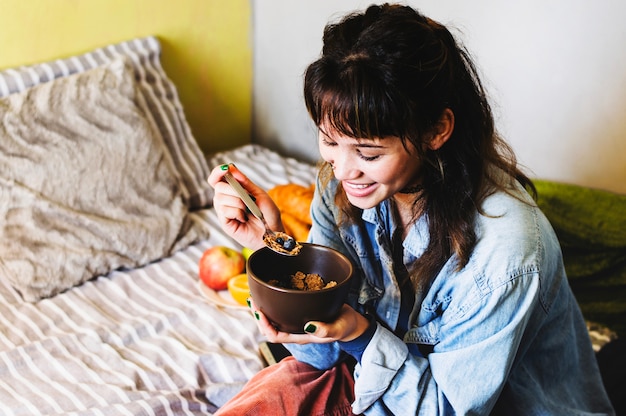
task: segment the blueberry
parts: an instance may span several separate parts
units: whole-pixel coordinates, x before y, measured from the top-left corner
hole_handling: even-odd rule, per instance
[[[279,245],[284,246],[284,239],[281,237],[277,237],[275,241],[279,244]]]
[[[296,244],[295,240],[293,238],[289,238],[283,245],[283,247],[287,250],[292,250],[295,248]]]

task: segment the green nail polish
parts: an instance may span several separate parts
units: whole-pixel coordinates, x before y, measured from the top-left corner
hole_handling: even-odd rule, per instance
[[[305,332],[310,333],[314,333],[316,331],[317,327],[313,324],[309,324],[304,328]]]
[[[223,171],[227,171],[228,169],[228,164],[224,164],[220,166],[220,169]]]
[[[249,298],[248,299],[247,297],[246,302],[249,308],[251,308],[251,302]]]
[[[256,311],[255,310],[254,315],[256,319],[256,320],[260,320],[260,316],[258,312]]]

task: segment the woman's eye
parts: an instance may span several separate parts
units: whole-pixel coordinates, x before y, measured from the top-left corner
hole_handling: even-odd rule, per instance
[[[381,156],[379,155],[369,156],[359,153],[359,156],[362,160],[367,161],[373,161],[379,158]]]

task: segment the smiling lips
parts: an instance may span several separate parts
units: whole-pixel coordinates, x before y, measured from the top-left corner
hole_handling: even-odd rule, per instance
[[[363,197],[367,196],[375,190],[375,183],[364,184],[352,183],[343,180],[342,185],[346,193],[351,196],[356,197]]]

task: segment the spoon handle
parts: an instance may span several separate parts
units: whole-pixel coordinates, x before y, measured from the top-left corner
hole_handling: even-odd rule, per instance
[[[224,178],[237,193],[244,203],[252,213],[254,215],[262,221],[264,222],[264,218],[262,212],[253,200],[248,193],[240,184],[231,174],[227,172],[224,176]]]

